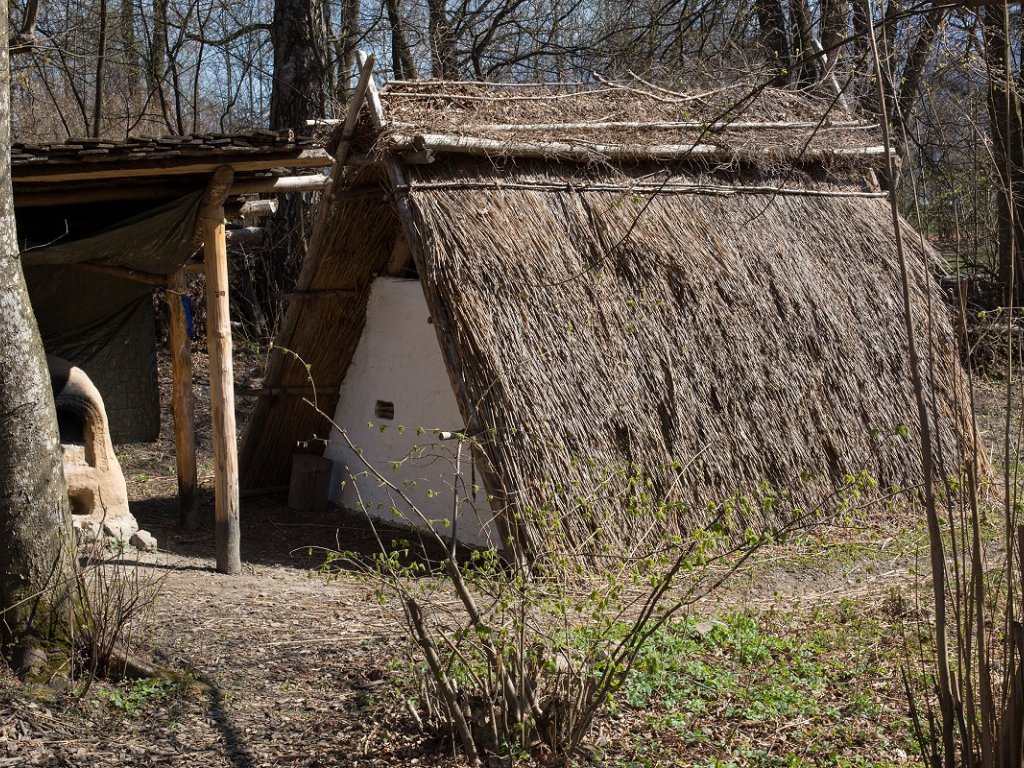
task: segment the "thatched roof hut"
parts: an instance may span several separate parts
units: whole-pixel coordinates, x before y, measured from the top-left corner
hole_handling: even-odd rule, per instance
[[[725,89],[685,96],[641,84],[584,88],[397,82],[371,93],[361,119],[334,137],[340,167],[333,197],[324,203],[295,302],[289,313],[266,382],[276,393],[260,402],[242,445],[243,488],[285,483],[294,446],[331,429],[301,398],[310,377],[320,388],[320,408],[331,415],[360,340],[376,276],[418,277],[465,426],[477,440],[476,464],[497,513],[535,547],[588,540],[599,530],[604,544],[624,547],[651,523],[626,513],[621,492],[631,476],[642,474],[652,497],[684,501],[695,524],[707,519],[709,503],[744,494],[787,492],[798,506],[816,505],[847,476],[866,471],[884,486],[911,487],[922,479],[901,311],[900,282],[888,209],[872,170],[884,159],[875,127],[837,108],[834,101],[772,89]],[[959,456],[963,405],[953,333],[926,264],[931,254],[908,226],[902,232],[912,263],[912,299],[922,347],[930,352],[931,396],[937,415],[937,446],[946,458]],[[514,513],[554,507],[557,528]]]

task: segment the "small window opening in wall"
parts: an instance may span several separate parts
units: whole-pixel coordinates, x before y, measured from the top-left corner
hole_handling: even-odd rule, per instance
[[[394,403],[392,402],[377,400],[375,407],[375,417],[379,419],[393,420],[395,412]]]

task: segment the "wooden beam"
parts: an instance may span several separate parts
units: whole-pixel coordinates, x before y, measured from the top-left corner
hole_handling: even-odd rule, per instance
[[[242,204],[239,211],[240,217],[247,221],[256,221],[276,214],[279,206],[278,201],[273,199],[263,199],[261,200],[249,200]]]
[[[395,241],[392,252],[385,272],[390,276],[401,276],[406,272],[412,259],[412,252],[408,240],[401,231]]]
[[[330,179],[326,176],[319,174],[309,174],[311,175],[289,176],[261,179],[244,180],[235,183],[230,191],[231,196],[267,193],[278,193],[312,191],[322,191],[329,185]]]
[[[236,245],[262,245],[266,232],[265,228],[257,227],[244,227],[227,230],[226,235],[227,242]]]
[[[178,490],[180,526],[186,530],[194,530],[198,527],[197,480],[197,468],[194,425],[193,365],[183,300],[186,294],[186,277],[183,270],[171,275],[165,295],[168,310],[170,343],[172,355],[172,405]]]
[[[215,466],[215,542],[217,571],[236,575],[241,572],[239,512],[239,497],[236,422],[234,409],[233,354],[228,294],[229,288],[225,221],[223,203],[232,183],[233,173],[230,167],[224,166],[217,169],[208,188],[200,214],[203,231],[203,246],[206,269],[207,331],[213,447]]]
[[[86,169],[81,165],[44,165],[18,166],[13,170],[15,186],[22,183],[45,182],[70,182],[105,179],[119,179],[209,174],[222,167],[230,167],[235,173],[267,171],[277,168],[323,168],[332,166],[332,158],[322,148],[304,150],[292,156],[270,155],[255,158],[251,155],[225,156],[205,161],[197,158],[193,161],[171,158],[143,161],[129,161],[114,163],[98,163]]]

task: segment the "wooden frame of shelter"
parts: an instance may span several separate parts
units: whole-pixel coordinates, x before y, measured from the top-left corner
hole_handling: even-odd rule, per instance
[[[160,139],[74,139],[58,144],[14,144],[12,154],[15,211],[35,210],[36,216],[79,204],[102,203],[113,206],[122,201],[173,199],[205,188],[191,246],[204,257],[168,276],[86,261],[75,263],[78,268],[166,289],[170,340],[173,356],[173,412],[180,519],[186,530],[197,526],[197,470],[195,448],[192,360],[182,300],[187,272],[205,275],[213,445],[215,460],[215,530],[217,571],[237,574],[241,569],[239,545],[239,499],[227,250],[226,207],[249,220],[276,210],[272,201],[243,201],[244,197],[260,194],[323,189],[326,180],[320,171],[332,162],[325,152],[306,141],[296,141],[290,131],[229,135],[208,134]],[[242,228],[235,233],[251,237],[253,233]]]
[[[540,509],[555,495],[551,486],[594,488],[599,474],[639,465],[656,487],[703,520],[702,493],[720,501],[737,492],[734,482],[786,494],[807,472],[813,477],[790,497],[805,508],[869,465],[883,481],[906,487],[920,481],[920,458],[910,447],[879,442],[897,424],[915,424],[914,400],[892,324],[899,290],[889,209],[874,173],[885,157],[874,126],[837,106],[834,94],[816,97],[768,88],[724,88],[700,94],[673,93],[641,81],[573,87],[440,82],[393,82],[378,92],[369,73],[373,60],[361,54],[360,87],[366,108],[335,127],[333,182],[324,196],[297,289],[310,299],[290,305],[268,364],[265,385],[239,450],[242,488],[286,481],[294,446],[328,440],[340,390],[361,337],[372,285],[377,276],[417,275],[468,435],[475,436],[474,461],[505,537],[540,551],[551,531],[501,510]],[[966,412],[950,323],[929,275],[930,250],[909,225],[902,235],[914,265],[913,310],[931,318],[920,346],[936,350],[934,387],[942,418],[938,440],[946,457],[959,455]],[[644,534],[610,507],[564,514],[557,536],[587,542],[599,529],[613,547],[626,547]],[[601,341],[573,340],[557,328],[606,328]],[[621,295],[639,286],[655,291],[647,316],[633,317],[643,295]],[[671,467],[680,462],[699,477],[686,488]],[[728,319],[735,301],[750,332],[736,331]],[[838,278],[845,257],[863,260],[851,265],[852,285]],[[622,366],[610,381],[597,367]],[[777,333],[756,326],[770,319],[781,326]],[[719,336],[692,329],[708,321]],[[728,339],[718,355],[701,353]],[[709,321],[688,307],[714,312]],[[735,380],[750,390],[729,391]]]

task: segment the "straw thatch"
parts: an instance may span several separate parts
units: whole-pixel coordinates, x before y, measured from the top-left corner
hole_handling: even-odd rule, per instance
[[[634,475],[643,475],[649,495],[683,502],[691,509],[685,527],[707,520],[709,504],[740,494],[784,492],[792,499],[765,517],[819,503],[848,476],[866,471],[885,487],[914,485],[922,479],[901,314],[900,280],[886,205],[862,153],[878,140],[863,124],[822,133],[803,126],[858,122],[818,101],[773,91],[729,117],[735,123],[797,126],[733,129],[726,150],[748,152],[741,162],[723,165],[706,154],[663,159],[600,153],[585,162],[574,151],[538,158],[521,146],[649,147],[670,144],[708,145],[710,132],[705,128],[563,127],[583,123],[715,121],[734,94],[724,91],[684,103],[678,95],[611,88],[552,99],[549,92],[449,84],[397,84],[383,93],[388,127],[359,139],[367,152],[401,181],[390,203],[379,205],[381,228],[360,229],[372,214],[369,207],[335,211],[337,259],[363,282],[386,262],[393,239],[380,232],[405,217],[415,260],[468,427],[478,440],[486,485],[534,549],[587,540],[622,551],[650,527],[650,519],[628,515],[620,492]],[[909,226],[903,231],[912,266],[911,292],[921,345],[929,353],[930,395],[937,414],[937,453],[948,468],[962,454],[960,372],[949,322],[925,263],[930,255]],[[340,343],[322,320],[284,341],[290,348],[330,346],[341,365],[329,373],[339,382],[359,332],[355,318]],[[487,153],[481,146],[434,142],[434,162],[402,167],[396,158],[431,135],[502,141],[505,151]],[[299,407],[279,402],[273,418],[278,426],[297,416]],[[264,479],[282,460],[253,462]],[[365,169],[351,176],[350,190],[366,189]],[[539,125],[513,137],[501,125]],[[795,162],[811,147],[820,150],[816,162]],[[250,442],[271,423],[265,419],[250,427]],[[703,109],[680,120],[681,103]],[[521,512],[550,509],[544,521]],[[858,161],[829,163],[824,152]],[[750,523],[763,509],[745,510]]]

